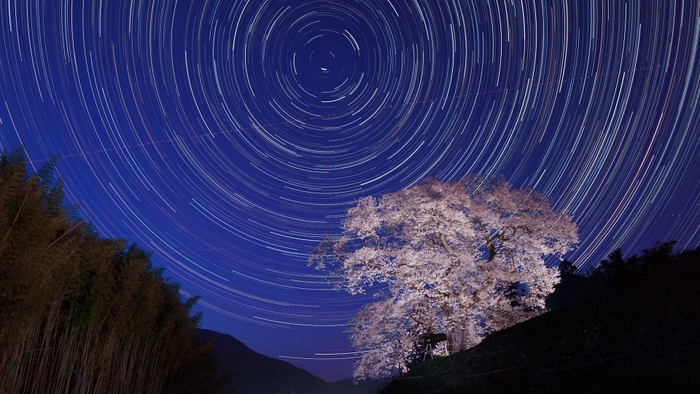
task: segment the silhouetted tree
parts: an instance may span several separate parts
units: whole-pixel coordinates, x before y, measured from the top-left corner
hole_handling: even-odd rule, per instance
[[[548,296],[546,302],[546,308],[551,310],[567,306],[581,300],[593,297],[600,289],[602,278],[591,276],[587,276],[577,273],[577,267],[567,260],[563,260],[559,265],[560,281],[555,287],[555,291]]]
[[[632,267],[628,267],[626,261],[623,259],[621,249],[619,248],[612,252],[608,255],[607,259],[601,261],[598,270],[604,274],[612,278],[618,278],[625,275],[625,273],[630,271]]]
[[[636,264],[638,270],[648,273],[652,272],[659,268],[673,263],[675,259],[673,252],[676,244],[675,240],[671,241],[665,242],[657,242],[652,248],[644,250],[642,255]]]
[[[548,309],[557,309],[575,302],[600,296],[614,289],[624,286],[638,278],[648,275],[664,267],[674,264],[677,259],[673,252],[677,241],[669,241],[665,242],[657,242],[654,247],[644,250],[641,256],[633,255],[624,260],[621,249],[617,249],[610,253],[607,258],[601,261],[599,265],[592,268],[584,275],[576,273],[575,266],[565,260],[559,265],[561,279],[554,292],[548,297],[546,305]]]

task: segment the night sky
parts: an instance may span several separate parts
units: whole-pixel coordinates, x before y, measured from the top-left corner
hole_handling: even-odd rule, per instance
[[[66,197],[103,237],[127,238],[153,254],[152,261],[182,286],[183,295],[202,295],[194,310],[205,312],[201,326],[235,336],[258,352],[289,361],[329,381],[350,377],[354,359],[344,324],[371,297],[335,292],[329,279],[305,263],[312,247],[325,236],[338,234],[344,213],[358,198],[408,188],[428,176],[454,182],[471,173],[504,176],[514,187],[531,186],[548,196],[556,209],[567,209],[579,226],[580,246],[566,257],[580,266],[595,264],[618,246],[628,255],[653,246],[656,241],[678,240],[678,249],[700,247],[700,2],[673,1],[289,0],[1,0],[0,15],[0,150],[22,147],[35,168],[58,154],[56,174],[64,180]]]

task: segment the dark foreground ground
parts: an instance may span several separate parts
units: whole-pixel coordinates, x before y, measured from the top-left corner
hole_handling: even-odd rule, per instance
[[[700,392],[700,255],[697,250],[680,256],[672,263],[654,270],[605,295],[553,311],[491,335],[476,347],[448,357],[435,359],[420,366],[388,385],[381,394],[432,393],[599,393],[634,392]]]

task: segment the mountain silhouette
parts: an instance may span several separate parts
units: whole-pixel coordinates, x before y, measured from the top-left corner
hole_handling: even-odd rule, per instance
[[[380,382],[376,381],[363,381],[354,386],[351,379],[342,380],[338,382],[328,383],[310,373],[287,362],[262,355],[254,351],[233,336],[204,329],[198,329],[198,335],[205,340],[215,339],[216,343],[213,350],[214,355],[219,359],[218,377],[223,379],[226,383],[223,393],[246,394],[365,394],[370,390],[375,388]]]

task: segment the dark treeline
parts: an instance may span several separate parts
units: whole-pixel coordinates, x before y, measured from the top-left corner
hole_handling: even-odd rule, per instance
[[[75,214],[76,210],[64,205],[61,184],[53,179],[53,160],[32,175],[28,173],[26,159],[22,150],[1,155],[0,162],[0,393],[213,393],[217,388],[214,379],[216,364],[211,352],[212,343],[203,343],[194,336],[199,316],[189,314],[196,298],[183,299],[179,293],[179,285],[162,276],[162,269],[152,267],[148,253],[122,240],[103,239]]]
[[[555,292],[551,294],[547,300],[547,309],[558,309],[582,300],[594,298],[610,292],[615,289],[623,287],[639,278],[651,275],[660,270],[670,268],[682,261],[690,259],[696,259],[700,253],[700,249],[691,251],[685,251],[678,254],[673,253],[676,241],[659,242],[650,249],[645,249],[641,256],[633,255],[627,259],[623,258],[622,251],[618,248],[607,256],[598,266],[594,267],[583,273],[578,273],[575,266],[567,261],[563,261],[559,266],[561,281],[556,287]]]
[[[548,301],[549,312],[491,334],[475,347],[448,357],[439,357],[417,367],[385,388],[382,393],[513,393],[526,391],[540,393],[625,393],[648,392],[700,393],[700,331],[697,324],[700,319],[700,248],[674,254],[674,242],[658,243],[640,255],[625,259],[617,249],[596,267],[585,274],[576,274],[570,264],[562,264],[562,281]]]

